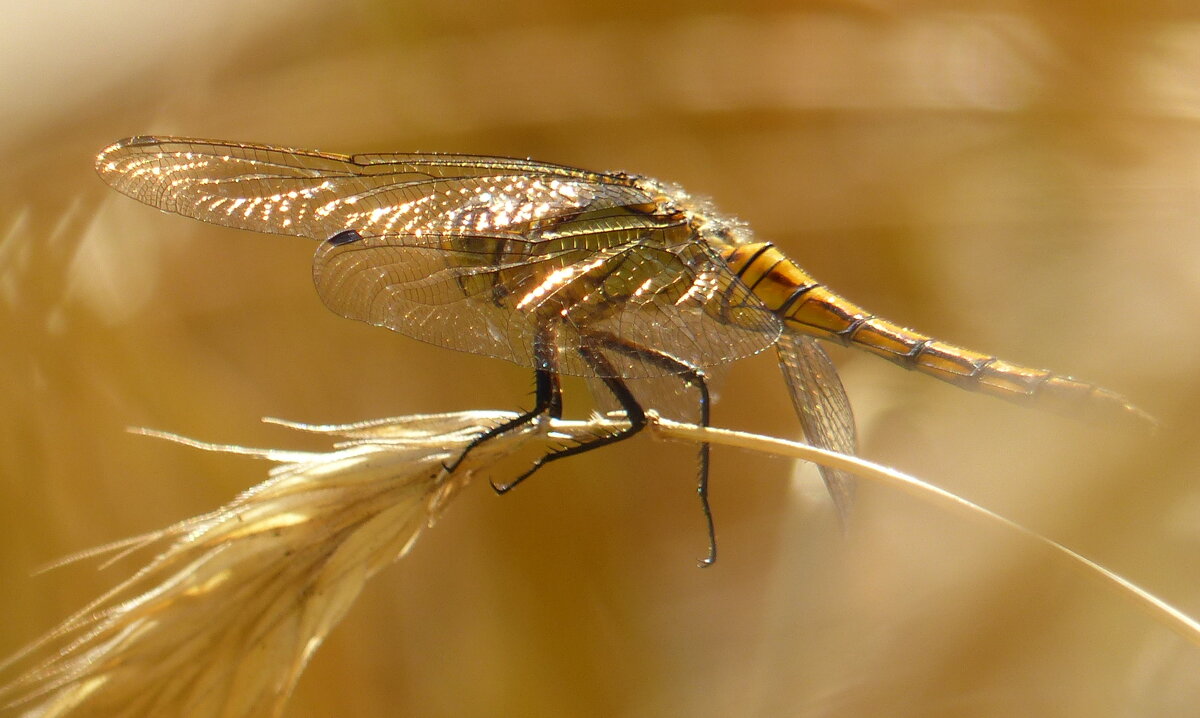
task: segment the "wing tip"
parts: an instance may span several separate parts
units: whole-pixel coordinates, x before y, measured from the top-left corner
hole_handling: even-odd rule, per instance
[[[130,148],[135,148],[160,145],[169,138],[146,135],[136,135],[121,139],[103,148],[97,155],[95,163],[96,170],[102,175],[111,170],[110,166],[114,158]]]
[[[163,137],[147,135],[135,135],[118,140],[103,149],[100,154],[103,155],[131,147],[154,145],[158,145],[169,139]]]

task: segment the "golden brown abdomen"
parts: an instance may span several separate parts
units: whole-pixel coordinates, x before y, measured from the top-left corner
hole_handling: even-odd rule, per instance
[[[1062,413],[1088,415],[1097,414],[1101,420],[1132,420],[1140,424],[1154,425],[1156,420],[1115,392],[1049,371],[1022,366],[931,338],[874,315],[827,289],[768,242],[729,247],[722,256],[754,294],[782,318],[787,329],[865,350],[908,369],[912,369],[963,388]]]

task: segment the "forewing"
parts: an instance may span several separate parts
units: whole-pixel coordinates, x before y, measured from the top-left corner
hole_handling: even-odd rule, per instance
[[[816,447],[853,455],[857,453],[857,436],[852,409],[835,367],[823,348],[811,337],[786,331],[779,339],[776,345],[779,362],[795,409],[807,441]],[[820,465],[819,470],[845,526],[853,503],[855,480],[850,473]]]
[[[532,365],[535,327],[553,326],[560,371],[583,375],[596,373],[579,356],[577,348],[597,331],[671,353],[699,367],[730,361],[766,348],[780,332],[779,322],[694,233],[682,216],[628,176],[597,173],[533,161],[465,155],[405,154],[348,156],[274,147],[169,138],[131,138],[102,151],[96,169],[116,189],[153,206],[209,222],[253,231],[300,235],[323,241],[314,263],[314,278],[321,298],[338,313],[443,346]],[[616,374],[629,377],[661,375],[663,371],[627,357],[613,357]]]
[[[425,231],[458,231],[468,228],[521,232],[533,223],[572,214],[585,207],[594,209],[648,201],[645,194],[617,176],[532,161],[483,156],[436,154],[343,155],[256,145],[173,138],[134,137],[117,143],[100,152],[95,165],[100,176],[117,190],[154,207],[216,224],[261,232],[297,235],[323,240],[350,228],[364,235]]]

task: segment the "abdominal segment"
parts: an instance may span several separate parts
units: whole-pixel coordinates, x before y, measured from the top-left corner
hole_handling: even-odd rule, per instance
[[[787,329],[862,349],[902,366],[969,390],[996,396],[1007,400],[1069,414],[1099,414],[1101,419],[1130,420],[1153,424],[1155,420],[1120,395],[1107,389],[1049,371],[1015,364],[995,357],[941,341],[876,316],[833,292],[768,243],[732,246],[723,253],[725,260],[757,297],[783,320]]]

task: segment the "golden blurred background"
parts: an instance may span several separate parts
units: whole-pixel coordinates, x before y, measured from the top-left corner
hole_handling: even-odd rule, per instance
[[[0,581],[0,654],[13,652],[138,566],[135,559],[98,573],[87,563],[30,576],[50,559],[208,511],[264,477],[266,465],[127,434],[126,427],[151,427],[216,442],[304,449],[322,444],[258,422],[262,415],[334,423],[406,413],[528,406],[529,370],[434,347],[331,315],[317,299],[308,274],[312,243],[221,229],[157,212],[108,190],[91,170],[96,151],[128,134],[173,134],[348,152],[418,150],[499,154],[648,174],[712,197],[837,290],[875,312],[953,342],[1086,378],[1126,394],[1164,421],[1157,437],[1137,437],[967,394],[851,351],[832,350],[858,413],[864,456],[918,475],[1071,546],[1193,615],[1200,615],[1200,221],[1200,4],[1179,2],[901,2],[897,0],[719,3],[231,2],[51,3],[7,8],[0,54],[6,85],[0,115]],[[1193,716],[1200,701],[1200,652],[1105,586],[1004,531],[865,484],[850,535],[843,539],[811,468],[718,448],[711,492],[723,554],[714,569],[695,568],[706,547],[693,487],[693,449],[640,439],[549,468],[503,498],[478,481],[402,561],[376,579],[303,677],[288,716]],[[799,430],[771,355],[736,363],[719,384],[714,424],[794,438]],[[568,411],[587,411],[582,385],[569,384]]]

